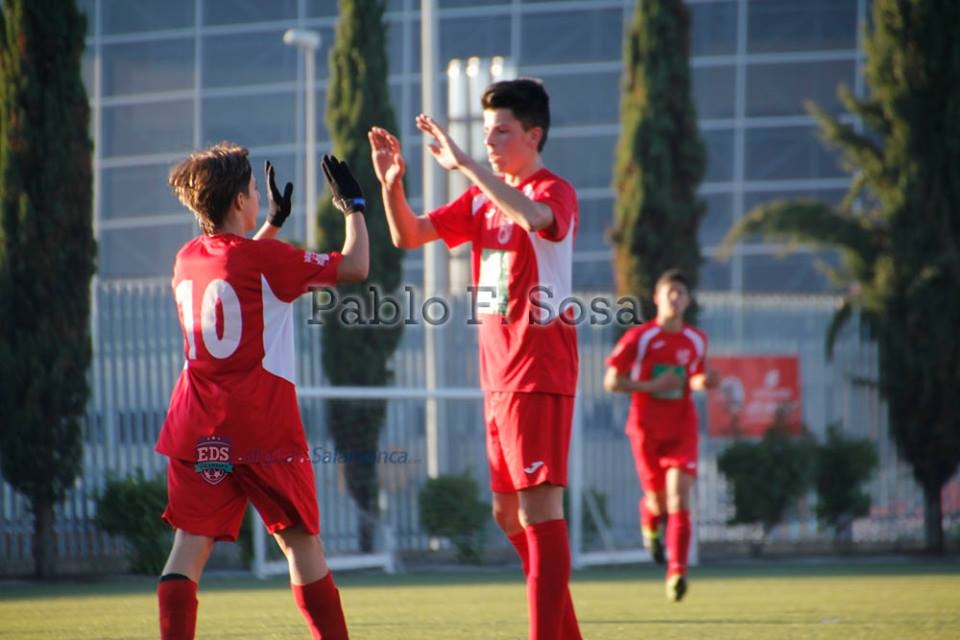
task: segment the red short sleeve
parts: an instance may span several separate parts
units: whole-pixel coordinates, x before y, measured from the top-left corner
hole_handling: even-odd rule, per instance
[[[631,329],[624,334],[618,342],[606,360],[606,366],[615,368],[620,375],[624,375],[630,372],[637,356],[639,332],[635,329]]]
[[[691,327],[689,330],[700,340],[693,340],[697,351],[697,357],[691,364],[688,375],[692,376],[704,373],[706,369],[706,364],[708,341],[706,334],[698,329]]]
[[[471,188],[449,203],[429,213],[428,216],[439,236],[450,249],[474,239],[476,233],[475,220],[473,213],[473,205],[475,196],[479,196],[479,190]]]
[[[281,300],[289,302],[306,292],[312,286],[331,285],[337,283],[337,270],[343,256],[338,252],[321,253],[300,249],[282,241],[270,240],[258,240],[258,244],[263,245],[259,258],[262,272],[267,279],[274,294]]]
[[[532,198],[534,202],[545,204],[550,208],[554,216],[554,223],[546,228],[538,231],[538,235],[548,240],[557,242],[562,240],[576,223],[578,210],[577,198],[575,191],[571,185],[565,181],[559,179],[550,181],[546,181],[544,187],[538,190]]]

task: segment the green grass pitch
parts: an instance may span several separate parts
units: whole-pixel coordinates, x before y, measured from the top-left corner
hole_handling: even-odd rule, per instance
[[[666,602],[661,573],[651,566],[580,571],[574,574],[572,590],[585,640],[637,638],[676,639],[708,638],[712,640],[788,638],[898,640],[905,638],[960,638],[960,564],[950,559],[941,561],[785,563],[771,562],[691,568],[691,589],[683,603]],[[353,640],[415,639],[426,640],[526,638],[525,592],[517,569],[395,575],[337,575]],[[52,585],[9,582],[0,585],[0,639],[138,640],[157,637],[155,583],[152,579],[122,578],[110,581],[56,583]],[[260,582],[252,579],[210,577],[201,582],[198,638],[281,640],[307,637],[307,632],[283,578]]]

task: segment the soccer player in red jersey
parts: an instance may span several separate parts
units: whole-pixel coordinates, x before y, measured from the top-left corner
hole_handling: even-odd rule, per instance
[[[410,249],[441,238],[451,248],[471,241],[475,312],[479,323],[479,352],[494,519],[517,549],[527,580],[530,639],[581,638],[569,591],[571,559],[562,503],[563,488],[567,483],[567,462],[578,367],[576,330],[555,307],[571,293],[573,243],[578,221],[577,197],[572,185],[543,167],[541,155],[550,124],[549,99],[541,83],[530,78],[493,83],[482,96],[485,144],[491,169],[468,156],[429,115],[419,115],[415,123],[432,141],[428,149],[446,171],[460,171],[473,185],[451,202],[420,217],[410,209],[401,181],[406,167],[397,138],[380,127],[369,132],[374,167],[381,184],[391,236],[396,246]]]
[[[632,394],[626,429],[644,495],[639,504],[642,530],[645,542],[658,564],[665,561],[659,525],[666,512],[667,597],[675,602],[681,600],[687,589],[687,562],[691,531],[689,511],[689,495],[696,476],[698,449],[698,419],[690,391],[715,387],[719,376],[706,368],[707,336],[700,330],[684,322],[684,314],[691,302],[687,279],[679,270],[669,270],[660,276],[655,286],[654,301],[657,307],[657,318],[626,331],[608,358],[604,384],[606,391]]]
[[[292,593],[315,639],[342,640],[348,637],[338,591],[327,567],[319,534],[319,517],[313,470],[297,402],[294,381],[293,301],[312,286],[365,279],[370,264],[362,193],[346,165],[329,155],[322,162],[336,205],[345,215],[345,241],[341,252],[316,253],[273,239],[291,209],[292,183],[281,193],[276,187],[273,166],[266,164],[269,199],[268,219],[252,240],[244,236],[256,226],[260,197],[245,147],[222,143],[192,154],[171,171],[169,182],[183,204],[193,212],[204,232],[186,243],[177,253],[172,284],[184,336],[185,364],[173,392],[156,450],[168,457],[168,504],[162,517],[175,529],[173,545],[157,589],[162,640],[193,639],[196,622],[198,581],[215,540],[236,540],[249,501],[255,506],[288,560]]]

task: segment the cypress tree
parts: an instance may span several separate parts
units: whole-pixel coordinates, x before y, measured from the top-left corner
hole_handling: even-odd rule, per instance
[[[697,233],[706,208],[695,192],[704,174],[705,150],[698,132],[695,109],[690,95],[689,50],[690,16],[682,0],[637,0],[633,20],[624,45],[624,75],[621,104],[621,132],[616,153],[614,185],[616,196],[614,225],[611,236],[614,250],[614,272],[618,294],[639,297],[646,319],[654,316],[653,287],[659,275],[669,268],[681,268],[695,288],[701,259]],[[696,310],[693,306],[687,316],[695,321]]]
[[[92,145],[88,135],[89,107],[81,76],[81,60],[84,47],[85,21],[72,0],[5,0],[0,11],[0,209],[0,466],[4,479],[27,498],[34,516],[34,563],[37,577],[51,576],[55,569],[54,507],[65,498],[82,466],[82,421],[89,392],[86,373],[92,356],[89,323],[91,279],[94,273],[96,249],[92,231]]]
[[[839,249],[844,265],[832,275],[850,287],[827,335],[828,352],[840,328],[854,316],[877,342],[879,355],[878,389],[887,403],[890,430],[901,454],[910,464],[925,497],[925,546],[932,552],[944,551],[941,491],[960,466],[960,406],[956,400],[960,381],[960,342],[957,338],[957,320],[960,316],[960,103],[960,41],[955,37],[960,20],[960,4],[950,0],[911,1],[873,0],[872,26],[865,35],[867,98],[856,98],[847,87],[840,87],[839,95],[846,108],[864,122],[864,132],[828,115],[811,103],[807,107],[819,122],[825,142],[841,149],[845,164],[855,174],[845,200],[835,208],[816,201],[779,201],[752,210],[728,235],[726,246],[751,233]]]
[[[367,133],[374,124],[395,131],[395,118],[389,96],[383,0],[340,0],[335,44],[330,54],[330,77],[327,101],[326,122],[332,138],[334,154],[349,164],[367,198],[366,217],[370,243],[370,274],[367,282],[337,286],[341,298],[369,299],[371,286],[382,296],[395,294],[401,282],[403,251],[393,247],[370,155]],[[378,515],[378,489],[376,471],[376,453],[387,406],[384,400],[332,400],[327,403],[327,424],[339,452],[344,453],[348,462],[345,468],[347,485],[361,511],[361,550],[370,551],[373,545],[374,524]],[[325,317],[322,335],[323,365],[329,380],[335,385],[385,386],[393,376],[388,364],[402,337],[402,320],[378,326],[361,326],[350,320],[352,316],[334,311]],[[326,198],[319,207],[319,236],[322,246],[339,246],[343,239],[342,215]]]

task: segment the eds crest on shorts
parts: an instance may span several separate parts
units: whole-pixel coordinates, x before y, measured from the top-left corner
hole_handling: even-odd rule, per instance
[[[233,466],[230,462],[231,456],[231,446],[229,440],[218,436],[208,436],[199,439],[196,446],[196,458],[195,471],[200,474],[205,481],[212,485],[217,485],[233,470]]]

